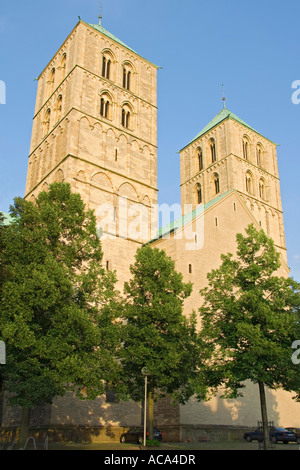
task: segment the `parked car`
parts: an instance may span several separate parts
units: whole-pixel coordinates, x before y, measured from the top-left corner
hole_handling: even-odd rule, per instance
[[[269,436],[272,443],[282,442],[286,444],[290,442],[296,442],[296,436],[294,432],[289,431],[285,428],[273,427],[273,425],[270,429]],[[262,442],[263,440],[263,427],[258,427],[255,431],[251,432],[246,432],[243,437],[249,442],[253,441],[257,441]]]
[[[160,441],[162,441],[162,433],[156,428],[154,428],[154,439]],[[147,438],[149,438],[149,434],[147,431]]]
[[[133,442],[142,444],[144,441],[144,429],[142,428],[135,427],[124,433],[121,435],[120,442],[124,443],[127,442]],[[161,441],[162,439],[162,433],[156,428],[154,428],[154,439],[157,440]],[[146,439],[150,438],[149,437],[149,433],[147,431],[146,435]]]
[[[300,445],[300,428],[292,427],[288,427],[284,428],[291,432],[294,432],[296,436],[297,443],[299,443]]]

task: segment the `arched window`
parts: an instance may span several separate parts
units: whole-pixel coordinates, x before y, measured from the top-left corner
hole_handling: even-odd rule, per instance
[[[203,157],[202,148],[200,147],[198,147],[197,150],[198,169],[198,171],[202,171],[203,169]]]
[[[52,94],[53,90],[54,92],[55,76],[55,69],[54,66],[50,72],[48,83],[49,94]]]
[[[132,64],[128,61],[127,61],[122,64],[123,72],[122,82],[123,88],[131,91],[133,90],[133,86],[134,84],[132,78],[133,80],[134,74],[134,68]]]
[[[108,54],[103,54],[102,61],[102,77],[107,78],[105,79],[110,79],[111,65],[111,59]]]
[[[61,119],[62,113],[62,95],[59,95],[57,99],[56,106],[56,122],[57,122]]]
[[[203,199],[202,194],[202,187],[200,183],[197,183],[195,187],[195,200],[196,204],[201,204]]]
[[[128,107],[123,107],[122,110],[122,115],[121,120],[122,126],[128,129],[130,127],[131,121],[131,113]]]
[[[262,148],[259,144],[256,149],[256,156],[257,162],[257,166],[262,167]]]
[[[249,158],[249,144],[248,140],[244,138],[243,141],[243,158],[246,160],[250,159]]]
[[[210,140],[210,147],[211,153],[212,163],[216,162],[216,145],[215,140],[216,139],[212,138]]]
[[[101,116],[106,118],[110,118],[110,101],[108,96],[103,94],[100,100],[100,114]]]
[[[215,190],[215,194],[218,194],[220,191],[220,179],[218,174],[216,173],[214,173],[213,178],[214,188]]]
[[[253,184],[253,177],[251,173],[249,172],[247,172],[246,175],[246,180],[245,178],[246,184],[246,190],[249,194],[253,194],[254,185]]]
[[[48,108],[45,113],[44,121],[43,124],[44,132],[44,136],[48,134],[50,129],[50,126],[51,112],[50,108]]]
[[[62,56],[61,60],[60,69],[60,77],[62,81],[65,77],[66,73],[66,60],[67,56],[65,52]]]
[[[123,70],[123,88],[127,88],[125,89],[130,90],[131,75],[131,71],[124,67]]]
[[[124,127],[129,128],[130,122],[130,111],[123,109],[122,110],[122,124]]]
[[[262,177],[259,182],[259,195],[261,199],[266,200],[267,200],[266,193],[266,188],[265,181]]]

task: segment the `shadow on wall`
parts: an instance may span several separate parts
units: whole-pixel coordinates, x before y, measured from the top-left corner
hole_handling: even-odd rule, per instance
[[[190,400],[186,405],[181,406],[180,413],[181,419],[181,423],[185,425],[189,424],[202,425],[212,425],[253,427],[257,426],[257,422],[261,420],[261,413],[259,392],[258,385],[251,383],[247,383],[246,389],[241,390],[244,396],[237,399],[223,399],[219,397],[215,397],[208,402],[198,402],[194,399]],[[280,414],[279,401],[280,397],[279,393],[266,389],[266,397],[268,412],[268,417],[269,421],[273,421],[275,425],[283,426],[285,424],[281,421],[286,418]],[[294,406],[292,398],[288,399],[282,397],[285,401],[285,408],[289,404]]]

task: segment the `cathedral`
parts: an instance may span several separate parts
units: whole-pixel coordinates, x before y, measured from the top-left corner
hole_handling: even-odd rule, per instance
[[[289,276],[276,150],[276,145],[226,108],[225,99],[219,113],[189,142],[180,150],[180,177],[181,197],[180,214],[158,228],[157,147],[157,66],[133,50],[99,24],[90,24],[80,20],[39,77],[32,132],[25,197],[32,201],[54,181],[70,183],[72,190],[81,194],[87,208],[94,209],[101,236],[105,269],[116,270],[120,289],[130,275],[129,268],[134,262],[137,249],[147,242],[164,251],[175,261],[176,269],[183,274],[184,280],[193,282],[193,294],[185,301],[184,310],[187,315],[201,306],[199,290],[206,285],[208,272],[219,266],[221,253],[236,252],[236,233],[241,232],[251,223],[265,230],[266,234],[273,239],[281,257],[280,275]],[[226,400],[217,397],[206,403],[190,400],[187,404],[174,406],[165,398],[155,404],[155,423],[169,440],[198,440],[204,435],[220,432],[236,432],[243,428],[256,425],[260,415],[258,388],[250,383],[242,399]],[[94,440],[117,439],[126,427],[142,425],[142,405],[134,402],[121,402],[113,393],[91,402],[82,402],[69,395],[57,399],[39,415],[38,425],[89,433]],[[269,420],[280,426],[298,426],[299,406],[287,392],[267,390]],[[3,426],[9,426],[11,416],[3,415]]]

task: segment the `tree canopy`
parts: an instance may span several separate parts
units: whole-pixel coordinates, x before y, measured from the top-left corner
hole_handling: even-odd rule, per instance
[[[268,238],[263,230],[258,231],[252,224],[247,229],[245,235],[237,234],[237,251],[235,255],[230,254],[222,255],[222,265],[208,274],[208,287],[200,291],[205,301],[199,311],[203,322],[201,334],[203,340],[211,352],[207,374],[209,386],[213,389],[223,388],[225,396],[233,398],[241,394],[247,380],[260,385],[260,392],[266,386],[271,389],[281,388],[295,393],[298,398],[300,393],[300,368],[292,362],[292,343],[300,337],[299,319],[300,305],[300,285],[291,278],[276,275],[280,266],[280,256],[275,247],[272,239]]]
[[[73,390],[79,397],[94,398],[104,392],[104,383],[110,379],[115,370],[113,366],[114,350],[117,340],[117,333],[114,324],[114,303],[118,302],[114,287],[115,277],[101,266],[102,254],[101,245],[96,233],[96,222],[92,211],[85,211],[83,202],[78,194],[71,193],[70,186],[65,183],[53,183],[48,192],[40,193],[35,203],[17,197],[11,209],[12,221],[3,232],[2,240],[3,244],[2,254],[8,274],[2,286],[0,309],[0,337],[6,344],[7,364],[3,370],[6,389],[10,392],[10,402],[27,408],[47,402],[51,402],[54,397],[64,395],[67,390]]]
[[[183,282],[182,274],[176,271],[174,261],[161,250],[147,245],[137,251],[135,264],[131,266],[131,280],[125,284],[126,302],[123,311],[124,326],[122,328],[122,338],[121,361],[123,368],[123,375],[126,386],[131,398],[138,400],[143,399],[144,381],[141,371],[143,367],[147,367],[149,374],[149,388],[158,395],[170,394],[180,402],[185,402],[194,392],[194,380],[197,375],[199,360],[201,356],[196,328],[196,318],[193,314],[188,318],[183,315],[183,302],[191,294],[192,284]]]

